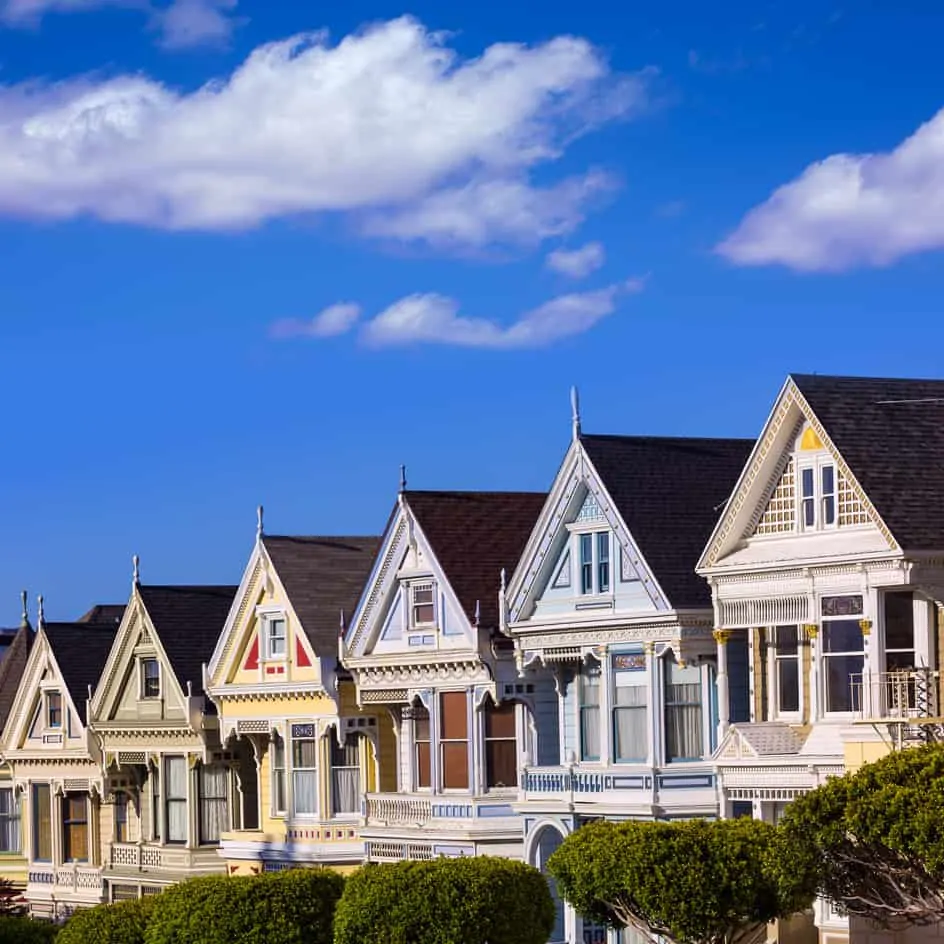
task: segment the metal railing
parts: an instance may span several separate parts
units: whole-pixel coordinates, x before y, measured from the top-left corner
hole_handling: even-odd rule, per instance
[[[851,678],[853,703],[861,720],[885,720],[889,721],[940,717],[940,672],[929,668],[906,668],[877,673],[858,673]]]

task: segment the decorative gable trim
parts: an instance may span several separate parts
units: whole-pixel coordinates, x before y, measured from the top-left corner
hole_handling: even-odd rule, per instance
[[[617,510],[614,503],[580,442],[576,440],[571,445],[508,588],[509,622],[517,622],[537,591],[537,579],[573,505],[577,490],[586,485],[587,493],[576,516],[594,514],[592,519],[585,517],[581,521],[596,520],[606,523],[613,532],[621,550],[620,575],[623,580],[639,579],[658,611],[670,610],[670,604]]]
[[[892,551],[900,550],[899,545],[867,496],[810,406],[792,380],[788,378],[775,403],[770,415],[696,568],[699,573],[708,570],[736,547],[745,534],[750,534],[760,521],[785,470],[782,454],[792,450],[792,443],[799,431],[801,418],[805,420],[836,463],[838,479],[843,480],[847,504],[846,515],[860,517],[866,515],[876,525]],[[771,469],[772,455],[778,455],[776,468]],[[788,440],[785,431],[792,434]]]
[[[245,625],[245,618],[249,611],[255,607],[261,591],[265,563],[261,551],[261,542],[257,540],[245,570],[236,595],[213,654],[207,666],[207,680],[211,686],[225,683],[229,668],[229,664],[234,655],[233,651],[238,639],[240,629]],[[256,644],[258,656],[258,638]]]
[[[726,733],[713,757],[717,761],[748,760],[756,760],[759,756],[756,751],[735,727],[730,727]]]

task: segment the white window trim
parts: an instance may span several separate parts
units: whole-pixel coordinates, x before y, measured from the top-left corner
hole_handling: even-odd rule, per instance
[[[287,662],[289,658],[289,625],[288,614],[284,608],[277,606],[258,606],[256,612],[260,642],[260,662],[277,663]],[[285,627],[285,650],[283,654],[273,655],[270,650],[269,623],[275,620],[282,620]]]
[[[611,600],[614,595],[620,566],[619,554],[620,546],[611,527],[605,520],[572,523],[566,526],[570,534],[571,572],[571,592],[576,601]],[[582,592],[582,575],[581,538],[587,535],[591,536],[592,587],[587,593]],[[606,533],[608,537],[609,551],[608,565],[609,569],[609,587],[601,591],[599,587],[599,550],[598,535]]]
[[[831,455],[821,453],[817,454],[807,454],[797,451],[795,463],[796,468],[795,477],[796,522],[799,533],[813,533],[836,530],[838,526],[839,511],[838,504],[838,482],[839,470],[837,464]],[[833,467],[833,523],[823,522],[823,512],[824,496],[822,490],[822,472],[825,467]],[[803,486],[803,471],[813,470],[814,524],[805,525]]]
[[[137,661],[138,665],[137,669],[139,686],[139,700],[150,701],[148,702],[160,700],[164,696],[163,687],[163,673],[160,661],[156,655],[144,655],[138,657]],[[158,693],[155,695],[145,695],[145,675],[144,668],[146,662],[153,662],[157,664],[158,668]]]
[[[434,629],[438,626],[439,604],[437,583],[433,577],[409,580],[406,584],[407,610],[407,631],[411,633],[416,632],[427,632]],[[431,622],[417,622],[415,618],[415,608],[414,595],[416,591],[421,589],[429,589],[432,597],[431,601],[433,613]],[[419,604],[425,606],[429,604]]]
[[[302,821],[306,822],[319,819],[321,815],[322,787],[323,783],[322,760],[322,747],[323,733],[316,720],[293,719],[287,726],[285,766],[287,782],[286,798],[287,810],[285,816],[292,821]],[[295,783],[294,744],[295,740],[304,741],[315,741],[315,768],[306,767],[297,769],[308,772],[314,771],[316,784],[315,801],[316,810],[309,812],[297,812],[295,808]],[[313,724],[313,738],[295,738],[292,729],[293,724]]]
[[[863,595],[863,614],[837,617],[821,616],[822,600],[817,598],[817,604],[820,614],[814,656],[817,662],[819,716],[820,720],[833,721],[853,720],[861,713],[856,711],[830,711],[828,705],[827,676],[827,662],[831,655],[857,655],[858,652],[835,653],[827,654],[825,637],[830,623],[846,621],[859,623],[866,618],[874,623],[874,618],[869,616],[868,597]],[[869,668],[867,638],[863,635],[862,640],[863,675],[868,674]],[[860,691],[860,706],[863,695]],[[833,594],[823,594],[828,596]]]
[[[803,626],[797,624],[797,652],[795,658],[798,668],[798,709],[794,711],[781,711],[779,707],[779,681],[778,662],[782,660],[778,656],[776,648],[776,626],[768,626],[764,629],[768,635],[767,646],[768,716],[773,720],[791,723],[798,723],[802,721],[804,699],[807,683],[803,669],[803,645],[805,638]]]
[[[269,765],[270,783],[270,809],[272,817],[285,818],[288,814],[288,809],[290,800],[289,793],[290,772],[289,767],[289,741],[285,732],[280,730],[276,732],[282,745],[282,764],[281,769],[283,781],[282,792],[285,807],[280,809],[277,803],[278,792],[275,788],[276,778],[275,754],[276,746],[274,739],[270,739],[269,750],[270,761]]]
[[[696,758],[673,760],[668,759],[667,745],[666,714],[667,703],[666,694],[668,675],[666,668],[666,660],[672,650],[666,650],[658,660],[659,668],[657,687],[659,708],[659,742],[660,765],[674,769],[709,763],[713,752],[712,741],[713,713],[711,700],[713,683],[707,664],[690,661],[684,663],[685,667],[693,667],[699,669],[700,683],[702,757]]]

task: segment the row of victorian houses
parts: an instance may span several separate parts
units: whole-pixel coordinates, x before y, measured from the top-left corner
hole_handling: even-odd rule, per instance
[[[540,868],[568,834],[595,818],[676,819],[749,815],[774,822],[793,797],[895,745],[937,734],[944,565],[944,382],[793,376],[786,381],[758,441],[585,435],[575,405],[572,439],[548,493],[400,491],[380,536],[271,536],[261,521],[239,586],[152,586],[135,574],[127,603],[97,606],[71,624],[23,619],[0,664],[3,777],[0,787],[0,869],[23,882],[33,913],[55,918],[87,904],[152,894],[186,877],[206,873],[249,874],[301,865],[345,870],[370,862],[487,854],[520,858]],[[772,933],[781,939],[846,940],[845,920],[825,907]],[[616,940],[559,904],[554,942]]]

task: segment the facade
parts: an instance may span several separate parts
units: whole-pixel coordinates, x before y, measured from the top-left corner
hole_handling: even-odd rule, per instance
[[[573,439],[508,588],[506,628],[514,641],[522,681],[549,672],[555,684],[537,711],[538,735],[528,748],[517,809],[522,817],[525,860],[543,870],[548,856],[581,824],[597,818],[675,819],[717,815],[717,794],[711,754],[715,746],[714,680],[715,674],[711,602],[706,584],[693,574],[697,557],[752,445],[747,441],[580,435],[576,421]],[[586,923],[559,902],[554,941],[606,941],[606,929]]]
[[[114,622],[98,622],[95,610],[79,623],[45,623],[41,612],[35,637],[3,733],[3,755],[10,768],[19,806],[21,839],[27,864],[26,896],[33,915],[59,920],[77,908],[102,902],[103,888],[99,817],[103,791],[101,753],[87,722],[87,703],[117,631]]]
[[[487,854],[523,857],[521,823],[513,808],[525,746],[534,739],[536,710],[553,695],[550,676],[519,680],[509,639],[500,632],[502,577],[515,566],[546,496],[533,493],[400,491],[371,574],[343,637],[342,661],[353,677],[358,704],[382,713],[379,765],[383,776],[379,791],[366,794],[362,831],[367,862]]]
[[[790,799],[837,774],[925,735],[940,723],[939,659],[944,578],[944,477],[938,457],[944,452],[944,382],[793,376],[788,379],[698,566],[712,587],[716,628],[720,743],[716,759],[724,816],[749,815],[775,822]],[[814,917],[823,943],[848,939],[847,921],[819,902]]]
[[[352,682],[338,663],[338,635],[343,613],[352,612],[370,571],[380,539],[373,537],[268,536],[261,532],[261,514],[259,532],[234,603],[207,669],[207,687],[218,709],[223,744],[244,761],[239,784],[240,814],[232,830],[223,834],[220,851],[229,874],[250,874],[294,865],[327,866],[346,871],[361,863],[364,856],[360,827],[363,795],[378,788],[377,757],[393,737],[385,712],[357,706]]]
[[[158,892],[168,885],[192,876],[224,871],[218,852],[221,836],[230,828],[237,793],[240,758],[223,752],[215,706],[207,699],[202,686],[203,664],[211,655],[234,598],[236,587],[141,585],[136,568],[132,592],[90,704],[90,722],[101,757],[102,779],[99,827],[104,900],[115,901]]]

